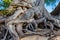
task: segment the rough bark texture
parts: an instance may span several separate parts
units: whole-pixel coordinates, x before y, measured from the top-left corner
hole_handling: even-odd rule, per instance
[[[60,28],[60,20],[57,18],[48,13],[48,11],[47,11],[44,6],[44,0],[13,0],[13,2],[11,3],[11,5],[9,6],[9,8],[7,8],[6,10],[10,10],[9,12],[12,14],[10,16],[8,16],[10,14],[6,15],[4,18],[2,17],[2,18],[0,18],[1,20],[0,20],[1,22],[0,23],[3,24],[3,26],[1,26],[5,28],[6,31],[6,33],[4,34],[4,37],[1,40],[3,39],[3,40],[40,40],[41,39],[41,40],[52,40],[52,39],[54,40],[56,40],[55,38],[53,39],[53,37],[58,36],[57,34],[59,34],[60,32],[59,32],[59,28]],[[56,10],[59,8],[56,8]],[[7,18],[6,16],[8,16]],[[9,38],[9,36],[11,37]],[[25,38],[26,36],[27,38]],[[59,39],[56,39],[59,40]],[[7,30],[9,30],[7,31]],[[60,7],[60,6],[59,6]],[[53,13],[53,12],[52,12]],[[35,36],[34,36],[35,35]],[[28,37],[27,37],[28,36]],[[33,38],[32,38],[33,37]],[[58,38],[58,37],[57,37]]]

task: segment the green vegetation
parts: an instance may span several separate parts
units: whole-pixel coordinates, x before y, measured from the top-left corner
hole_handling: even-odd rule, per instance
[[[12,1],[13,0],[3,0],[4,4],[4,5],[5,8],[9,7],[9,6]]]
[[[2,5],[5,9],[3,10],[0,10],[1,15],[6,15],[10,12],[7,10],[6,9],[7,8],[8,8],[12,1],[13,0],[2,0],[3,2],[3,4],[0,4],[1,7]]]
[[[4,3],[0,4],[0,6],[3,6],[6,10],[7,6],[8,8],[10,4],[11,4],[12,0],[2,0],[3,2]]]
[[[9,8],[9,6],[13,0],[2,0],[3,2],[3,4],[0,4],[0,6],[6,7],[5,8],[5,10],[8,6]],[[55,0],[45,0],[45,3],[48,5],[53,4],[57,1]]]
[[[3,2],[3,4],[0,3],[0,6],[3,6],[5,9],[0,11],[1,13],[2,11],[2,15],[5,15],[10,13],[10,11],[6,10],[6,8],[8,8],[10,4],[11,4],[13,0],[2,0]],[[48,5],[52,4],[56,2],[56,0],[45,0],[45,3]]]

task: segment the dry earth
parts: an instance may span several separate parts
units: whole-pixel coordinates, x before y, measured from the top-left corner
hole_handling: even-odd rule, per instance
[[[22,38],[21,40],[48,40],[49,37],[45,37],[36,35],[32,36],[30,36]]]
[[[22,38],[21,40],[48,40],[49,37],[40,36],[36,35],[32,36],[30,36]],[[53,37],[52,39],[49,40],[60,40],[60,36],[55,36],[57,37]]]

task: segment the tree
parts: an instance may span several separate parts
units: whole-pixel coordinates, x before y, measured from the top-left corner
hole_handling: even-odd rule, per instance
[[[12,36],[12,38],[14,38],[14,40],[20,40],[20,38],[22,38],[22,37],[31,36],[31,35],[41,35],[41,36],[44,36],[44,35],[49,37],[52,37],[53,34],[54,36],[57,35],[57,32],[55,33],[55,30],[57,30],[57,29],[60,28],[60,20],[55,18],[55,17],[52,16],[51,14],[49,14],[49,12],[46,10],[46,8],[44,7],[44,0],[13,0],[12,3],[8,7],[6,10],[10,10],[7,12],[12,13],[12,15],[8,16],[7,15],[5,17],[2,17],[0,18],[1,20],[0,21],[2,21],[2,22],[0,22],[1,24],[3,24],[5,28],[7,28],[6,30],[8,30],[10,34],[9,36],[11,35]],[[5,40],[5,39],[7,39],[7,35],[5,34],[4,38],[3,39]],[[6,2],[7,3],[8,1],[6,1],[4,0],[4,2]],[[53,3],[54,1],[51,0]],[[50,36],[46,35],[49,34]],[[8,32],[6,32],[8,34]],[[46,0],[45,3],[47,0]],[[58,27],[58,28],[55,27]],[[12,11],[14,11],[12,12]],[[56,29],[54,30],[54,29]],[[56,34],[54,35],[54,34]],[[5,27],[6,26],[6,27]],[[46,30],[47,30],[47,31]],[[9,39],[8,39],[9,40]],[[12,40],[13,40],[13,39]]]

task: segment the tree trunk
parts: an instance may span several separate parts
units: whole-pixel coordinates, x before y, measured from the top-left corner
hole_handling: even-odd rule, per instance
[[[46,10],[46,8],[44,7],[44,0],[13,0],[12,4],[9,6],[8,11],[10,7],[13,7],[11,9],[14,9],[14,12],[10,12],[14,14],[8,17],[7,18],[0,21],[3,21],[5,26],[8,26],[6,27],[7,29],[6,30],[8,30],[11,36],[14,38],[12,40],[14,39],[14,40],[20,40],[21,39],[21,40],[24,40],[24,39],[21,39],[22,37],[31,36],[31,37],[28,37],[28,40],[30,39],[30,40],[36,40],[38,38],[38,40],[39,40],[40,37],[39,36],[32,36],[37,38],[33,38],[33,39],[31,39],[32,35],[40,35],[40,36],[43,36],[42,38],[42,40],[45,40],[45,38],[46,36],[49,37],[49,38],[52,37],[52,35],[54,36],[54,35],[56,35],[57,32],[55,31],[60,28],[60,20],[59,19],[57,19],[52,16],[53,15],[56,13],[57,14],[57,12],[56,11],[60,12],[58,10],[60,10],[59,8],[60,7],[59,5],[60,5],[59,3],[58,7],[56,7],[56,9],[51,14],[49,14],[49,12]],[[46,38],[46,40],[49,40]],[[26,38],[25,40],[27,40]],[[53,14],[51,15],[51,14]],[[3,23],[1,22],[1,23]],[[58,27],[56,28],[56,27]],[[11,10],[12,11],[12,10]],[[45,37],[44,36],[45,36]],[[7,38],[7,37],[6,37]]]

